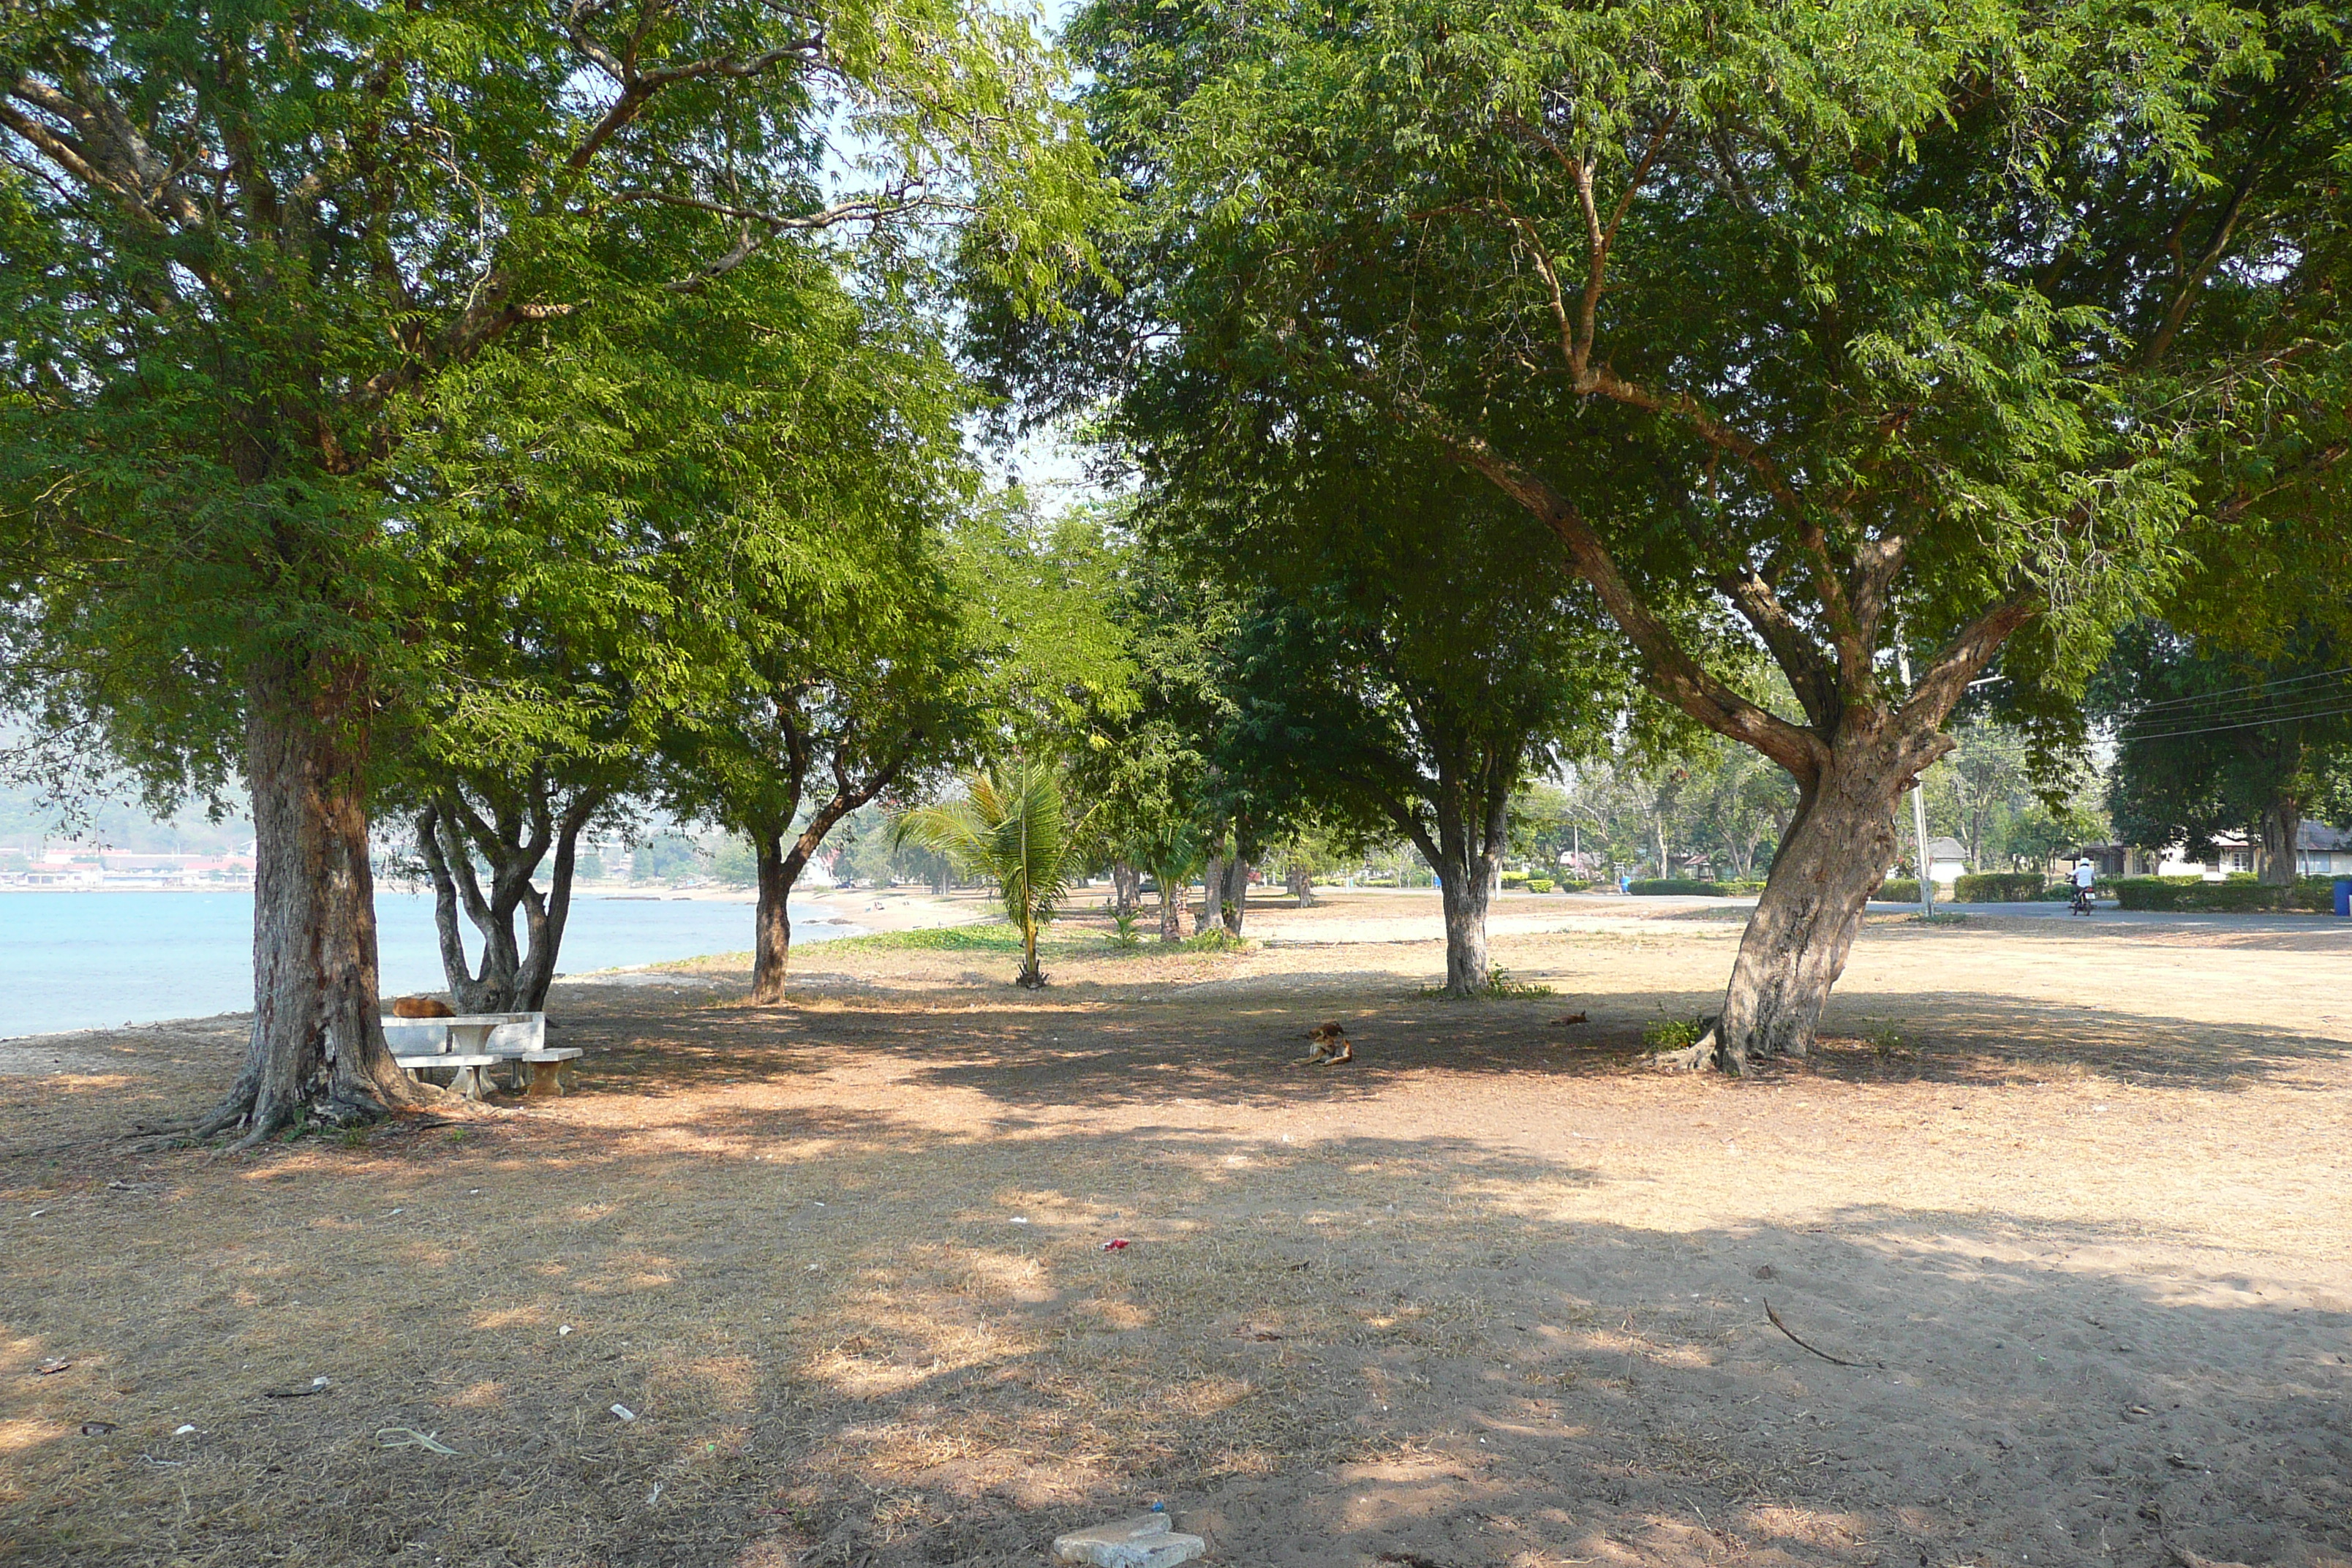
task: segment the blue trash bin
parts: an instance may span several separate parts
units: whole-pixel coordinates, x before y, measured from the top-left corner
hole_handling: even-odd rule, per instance
[[[2333,882],[2334,900],[2334,912],[2337,917],[2352,918],[2352,878],[2337,878]]]

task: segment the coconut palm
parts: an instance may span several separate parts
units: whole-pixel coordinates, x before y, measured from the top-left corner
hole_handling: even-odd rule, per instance
[[[962,798],[908,811],[892,826],[894,846],[912,841],[950,858],[964,869],[995,881],[1007,915],[1023,937],[1024,963],[1016,983],[1033,989],[1046,984],[1037,958],[1038,931],[1050,921],[1084,860],[1078,825],[1072,822],[1056,772],[1051,765],[1026,761],[967,776]]]

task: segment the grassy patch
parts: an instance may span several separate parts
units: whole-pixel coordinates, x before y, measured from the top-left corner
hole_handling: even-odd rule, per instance
[[[824,944],[827,950],[841,952],[930,952],[1018,954],[1023,947],[1020,933],[1007,922],[990,921],[972,924],[929,928],[837,939]]]

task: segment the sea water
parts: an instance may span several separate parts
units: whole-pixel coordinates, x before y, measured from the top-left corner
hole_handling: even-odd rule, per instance
[[[0,892],[0,1037],[205,1016],[251,1009],[253,899],[249,892],[95,891]],[[714,953],[745,952],[751,946],[753,907],[747,901],[575,894],[557,966],[565,973],[668,962]],[[446,989],[429,893],[377,892],[381,988],[384,996]],[[850,933],[851,929],[793,910],[795,943]],[[480,944],[469,923],[460,921],[478,961]]]

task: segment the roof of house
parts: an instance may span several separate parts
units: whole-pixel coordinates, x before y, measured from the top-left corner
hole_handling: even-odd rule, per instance
[[[1928,838],[1927,852],[1930,860],[1966,859],[1965,847],[1957,839],[1947,836],[1938,836]]]
[[[2336,851],[2352,850],[2352,833],[2333,827],[2325,823],[2306,818],[2301,821],[2296,847],[2306,850]]]

